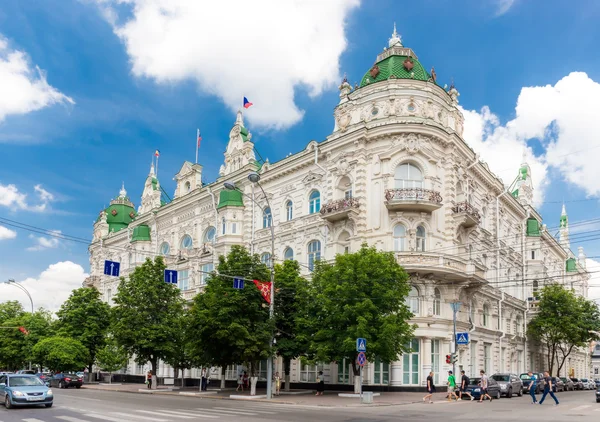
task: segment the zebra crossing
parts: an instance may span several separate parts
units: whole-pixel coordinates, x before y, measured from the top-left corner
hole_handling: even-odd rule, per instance
[[[38,418],[27,417],[20,420],[20,422],[137,422],[160,422],[213,421],[218,422],[237,421],[241,418],[251,416],[262,417],[271,417],[275,420],[282,420],[284,414],[296,413],[309,410],[300,406],[274,405],[255,403],[244,403],[243,406],[237,407],[216,406],[212,407],[187,409],[166,409],[162,408],[142,409],[128,409],[124,411],[95,412],[85,409],[66,406],[58,406],[51,411],[43,410]]]

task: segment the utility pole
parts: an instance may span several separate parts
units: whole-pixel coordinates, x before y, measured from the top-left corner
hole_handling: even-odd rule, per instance
[[[457,300],[450,303],[453,313],[453,347],[452,356],[453,374],[456,378],[456,370],[457,350],[456,327],[456,321],[457,313],[459,312],[461,304],[462,303]]]

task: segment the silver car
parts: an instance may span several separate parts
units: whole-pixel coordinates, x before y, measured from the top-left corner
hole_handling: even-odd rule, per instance
[[[585,390],[590,390],[595,389],[595,384],[593,381],[586,378],[581,378],[580,381],[582,382],[584,391]]]
[[[511,398],[516,393],[520,398],[523,394],[523,383],[521,379],[515,374],[509,373],[496,373],[490,377],[495,380],[499,385],[500,387],[501,394],[509,398]]]

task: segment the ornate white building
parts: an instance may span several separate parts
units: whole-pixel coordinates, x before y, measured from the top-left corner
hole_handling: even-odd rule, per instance
[[[335,128],[323,142],[310,141],[304,150],[274,163],[256,161],[252,137],[238,111],[216,183],[203,184],[201,165],[185,162],[175,177],[177,185],[172,202],[161,202],[161,188],[153,167],[148,175],[137,213],[123,188],[94,225],[94,241],[89,248],[92,274],[84,285],[97,287],[109,304],[119,281],[102,274],[104,259],[120,260],[124,276],[148,257],[163,254],[170,268],[179,270],[179,287],[186,300],[201,292],[208,273],[213,270],[219,254],[226,254],[232,245],[241,244],[262,255],[266,263],[270,258],[270,224],[275,225],[275,260],[297,259],[308,278],[316,259],[332,259],[336,254],[356,251],[364,241],[382,250],[394,251],[400,264],[409,272],[413,288],[408,299],[417,327],[411,351],[390,364],[377,361],[367,364],[365,383],[395,386],[423,386],[430,369],[441,375],[451,367],[445,363],[453,345],[451,302],[461,301],[456,331],[470,333],[471,344],[458,348],[458,366],[469,373],[507,371],[543,370],[546,366],[542,350],[532,347],[525,337],[526,323],[535,311],[536,291],[546,283],[561,282],[587,296],[588,275],[582,248],[576,258],[569,249],[568,222],[565,210],[554,230],[561,233],[556,240],[532,205],[533,193],[530,168],[524,160],[512,185],[506,186],[462,139],[464,118],[457,106],[459,93],[453,85],[448,90],[438,85],[434,68],[428,73],[413,50],[404,46],[395,30],[387,46],[354,89],[345,79],[339,87],[340,100],[334,111]],[[349,361],[322,365],[328,383],[351,383]],[[313,382],[320,367],[293,363],[292,382]],[[586,374],[586,350],[573,354],[571,364],[577,377]],[[246,177],[256,170],[272,207]],[[260,206],[223,187],[225,181],[235,183],[244,193],[256,199]],[[169,375],[171,369],[162,365],[160,375]],[[235,368],[228,368],[227,377],[235,379]],[[141,367],[129,370],[141,373]]]

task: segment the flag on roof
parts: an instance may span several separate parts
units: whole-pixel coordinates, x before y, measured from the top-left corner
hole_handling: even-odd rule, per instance
[[[157,157],[159,157],[160,153],[160,152],[158,149],[156,150],[154,155]]]
[[[200,135],[200,131],[201,130],[197,129],[197,147],[200,147],[201,142],[202,138],[201,133]]]
[[[243,103],[244,108],[248,109],[249,107],[253,105],[253,103],[249,102],[247,98],[245,97],[244,96]]]

